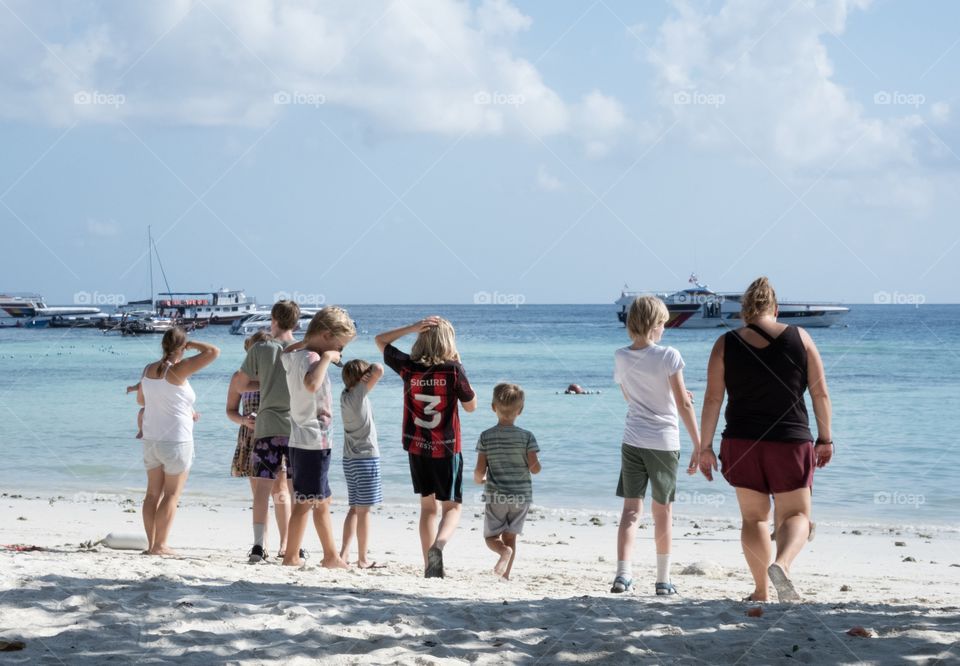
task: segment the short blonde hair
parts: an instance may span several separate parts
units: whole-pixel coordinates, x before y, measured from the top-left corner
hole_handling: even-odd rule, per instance
[[[456,359],[458,352],[456,347],[455,332],[453,325],[445,319],[439,319],[438,325],[430,327],[420,332],[412,347],[410,356],[413,361],[426,366],[435,366]]]
[[[767,314],[775,314],[778,304],[775,291],[766,276],[761,276],[752,282],[742,297],[741,302],[741,319],[748,323],[754,321]]]
[[[653,329],[669,320],[669,311],[662,300],[654,296],[638,296],[631,305],[627,318],[626,325],[628,332],[633,339],[647,339]]]
[[[305,337],[309,338],[322,333],[328,333],[338,338],[346,337],[351,339],[356,336],[356,329],[354,323],[345,309],[331,304],[319,310],[312,318],[308,326]]]
[[[524,392],[520,386],[512,383],[500,383],[495,386],[493,390],[493,406],[506,412],[515,414],[520,412],[524,405],[525,396]]]
[[[345,386],[348,390],[357,385],[371,366],[369,362],[359,359],[352,359],[345,364],[340,375]]]
[[[249,351],[249,349],[258,343],[268,341],[273,339],[272,335],[265,331],[258,331],[253,334],[244,340],[244,347],[245,351]]]

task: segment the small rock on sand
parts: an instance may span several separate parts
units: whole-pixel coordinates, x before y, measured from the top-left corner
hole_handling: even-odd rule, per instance
[[[900,541],[896,541],[894,545],[897,547],[906,547],[906,542]]]
[[[840,591],[842,592],[846,592],[851,591],[851,587],[845,584],[841,586]]]
[[[901,561],[906,562],[915,562],[917,561],[914,557],[910,556],[907,556]]]
[[[711,578],[721,578],[724,574],[724,570],[719,564],[708,561],[699,561],[682,568],[681,575],[703,576]]]

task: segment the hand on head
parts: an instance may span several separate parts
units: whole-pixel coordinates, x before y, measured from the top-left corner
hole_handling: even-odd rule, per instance
[[[418,330],[422,332],[438,326],[441,322],[442,318],[438,316],[429,316],[418,322]]]

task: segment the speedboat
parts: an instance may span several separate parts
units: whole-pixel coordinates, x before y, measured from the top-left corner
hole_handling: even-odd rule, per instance
[[[252,315],[238,323],[231,325],[230,334],[248,336],[261,331],[269,332],[271,327],[271,314],[270,310],[264,310]],[[320,310],[316,309],[307,309],[301,308],[301,313],[296,330],[305,329],[311,319]]]

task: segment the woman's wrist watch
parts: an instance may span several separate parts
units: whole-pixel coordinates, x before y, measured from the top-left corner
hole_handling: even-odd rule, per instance
[[[833,440],[831,439],[826,439],[819,437],[816,440],[815,445],[829,445],[833,446],[834,444]]]

